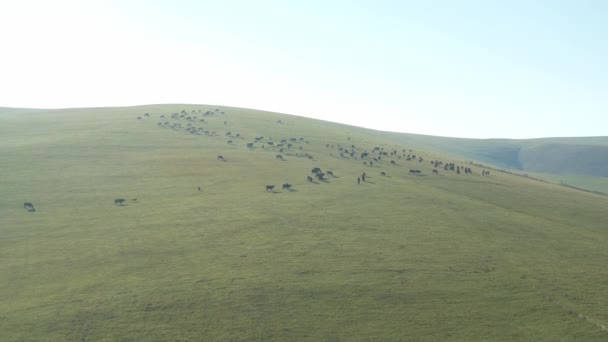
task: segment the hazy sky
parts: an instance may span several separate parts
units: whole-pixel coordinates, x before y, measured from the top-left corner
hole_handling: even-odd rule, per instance
[[[200,103],[254,108],[300,115],[378,129],[445,136],[526,138],[531,137],[608,135],[608,0],[491,1],[288,1],[65,1],[0,0],[0,106],[49,108],[134,105],[157,103]]]

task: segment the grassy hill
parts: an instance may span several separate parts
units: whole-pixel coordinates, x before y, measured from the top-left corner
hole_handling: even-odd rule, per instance
[[[293,116],[242,109],[199,105],[161,105],[121,108],[18,111],[7,109],[0,111],[0,303],[0,329],[3,341],[152,341],[165,340],[260,341],[264,340],[325,341],[481,341],[605,341],[608,337],[608,267],[608,197],[492,171],[487,177],[474,165],[470,174],[446,170],[443,165],[471,166],[446,154],[438,140],[374,131]],[[336,174],[308,182],[313,167]],[[22,203],[31,202],[37,211],[25,211]],[[443,161],[435,175],[430,161]],[[127,200],[122,207],[113,202],[118,198]],[[293,185],[291,191],[281,187],[285,182]],[[364,171],[368,179],[356,183]],[[271,192],[266,185],[277,185]]]
[[[533,174],[537,177],[551,182],[564,183],[592,191],[608,193],[608,137],[543,138],[539,139],[474,139],[456,138],[410,134],[386,133],[392,135],[395,140],[403,143],[424,146],[468,160],[473,160],[491,165],[498,168],[512,170],[527,174]]]
[[[481,161],[507,168],[529,172],[569,175],[608,177],[608,137],[554,138],[530,139],[519,140],[503,139],[472,139],[454,138],[405,134],[400,138],[404,141],[420,144],[467,158]]]

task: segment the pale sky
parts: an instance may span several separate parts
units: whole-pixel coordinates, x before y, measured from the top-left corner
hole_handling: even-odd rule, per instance
[[[190,103],[234,106],[282,112],[382,130],[436,135],[481,138],[526,138],[556,136],[608,136],[608,1],[599,0],[411,1],[140,1],[0,0],[0,106],[47,108],[117,106],[165,103]]]

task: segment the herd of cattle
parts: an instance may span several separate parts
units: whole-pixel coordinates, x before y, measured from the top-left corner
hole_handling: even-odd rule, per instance
[[[330,143],[324,144],[330,157],[348,160],[360,161],[367,168],[381,167],[386,164],[392,167],[399,167],[401,161],[423,164],[424,159],[420,154],[406,148],[385,150],[384,146],[376,146],[368,148],[360,148],[351,143],[349,136],[347,144]],[[202,135],[217,137],[216,131],[209,128],[212,120],[224,116],[225,112],[219,109],[207,110],[198,109],[189,111],[183,110],[169,114],[163,114],[158,117],[162,120],[156,123],[158,127],[180,131],[194,135]],[[251,141],[245,143],[246,148],[253,151],[259,148],[267,152],[275,152],[275,159],[282,161],[287,161],[286,156],[305,158],[315,160],[312,154],[304,150],[304,146],[311,143],[303,137],[290,137],[274,141],[272,137],[256,136]],[[432,174],[440,175],[439,170],[461,174],[473,174],[473,169],[453,163],[445,163],[439,160],[431,160]],[[319,167],[315,167],[307,177],[307,183],[316,183],[315,178],[320,181],[328,182],[328,177],[336,178],[333,171],[322,171]],[[234,145],[236,139],[242,140],[246,139],[240,133],[226,130],[224,136],[228,139],[227,144]],[[152,118],[148,112],[136,117],[138,121],[144,121]],[[424,172],[417,168],[411,168],[408,174],[418,176]],[[364,172],[356,178],[357,183],[366,182],[367,174]],[[36,211],[32,203],[26,202],[23,207],[30,212]],[[114,204],[118,206],[124,206],[127,200],[119,198],[114,200]],[[283,183],[282,190],[295,191],[292,184]],[[266,185],[265,190],[274,193],[275,185]],[[216,157],[218,161],[227,162],[226,158],[221,154]],[[491,173],[487,170],[482,170],[481,175],[486,176]],[[221,126],[227,127],[229,123],[223,119]],[[387,171],[381,171],[380,175],[387,176]],[[282,121],[278,119],[277,124],[284,125]],[[132,199],[134,203],[138,199]],[[197,189],[202,192],[201,187]]]
[[[403,148],[399,150],[395,149],[386,150],[379,145],[369,149],[361,149],[353,144],[336,144],[328,143],[324,145],[329,151],[329,156],[353,160],[361,160],[365,167],[379,167],[386,161],[392,166],[398,167],[400,161],[423,163],[424,159],[420,154],[416,154],[412,149]],[[201,109],[161,115],[157,126],[186,132],[190,134],[214,136],[218,136],[215,130],[198,126],[210,124],[212,118],[225,115],[224,111],[217,109],[205,111]],[[297,157],[303,157],[313,160],[312,154],[305,152],[303,144],[311,143],[303,137],[291,137],[274,141],[272,137],[256,136],[250,141],[245,143],[246,148],[250,150],[261,149],[270,152],[275,152],[275,160],[286,161],[285,154]],[[468,167],[443,162],[439,160],[430,161],[432,168],[432,174],[439,175],[439,170],[452,171],[458,174],[472,174],[473,170]],[[315,182],[315,178],[321,181],[327,181],[327,176],[336,177],[332,171],[323,171],[316,166],[307,177],[307,182],[311,183]],[[227,130],[223,135],[229,139],[225,142],[230,145],[235,145],[235,139],[245,139],[240,133]],[[421,175],[424,171],[417,169],[409,169],[409,175]],[[365,182],[367,176],[365,172],[357,178],[357,183]],[[293,190],[290,183],[283,183],[282,190]],[[265,185],[266,191],[274,191],[276,185]],[[137,116],[138,121],[151,116],[148,112],[141,116]],[[216,160],[227,162],[226,158],[222,155],[218,155]],[[482,170],[482,175],[489,175],[489,171]],[[224,127],[228,125],[228,121],[222,119]],[[387,176],[386,171],[381,171],[380,175]],[[282,121],[278,119],[277,123],[283,125]]]

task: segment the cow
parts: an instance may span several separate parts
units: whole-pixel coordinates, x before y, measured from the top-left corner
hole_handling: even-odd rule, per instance
[[[433,174],[437,174],[438,175],[439,174],[437,169],[433,169],[432,173],[433,171]]]
[[[115,199],[114,202],[115,205],[122,206],[126,200],[121,198],[117,199]]]
[[[218,155],[217,159],[222,161],[226,161],[224,157],[222,155]]]
[[[382,177],[383,176],[386,176],[386,173],[385,172],[381,172]]]
[[[313,178],[311,176],[307,176],[307,181],[309,182],[313,182]]]
[[[273,190],[275,186],[276,185],[266,185],[266,191],[273,191]]]
[[[283,156],[279,154],[278,156],[277,154],[275,158],[277,159],[284,160]]]
[[[282,189],[286,189],[289,190],[292,186],[292,185],[288,183],[284,183],[283,185],[282,183]]]
[[[35,211],[35,209],[32,203],[28,202],[25,202],[24,205],[24,209],[28,211],[33,212]]]
[[[319,173],[323,171],[318,167],[316,167],[312,169],[311,173]]]
[[[326,171],[327,175],[332,175],[330,176],[335,177],[333,171]]]

